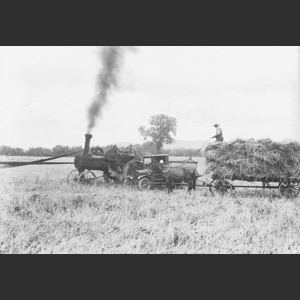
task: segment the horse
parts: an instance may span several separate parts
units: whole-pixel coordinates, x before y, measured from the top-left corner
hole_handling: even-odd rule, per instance
[[[188,169],[190,168],[178,167],[172,167],[168,166],[162,170],[163,178],[166,182],[167,183],[168,193],[172,193],[173,192],[174,182],[180,183],[184,181],[188,185],[188,189],[187,192],[191,193],[191,191],[196,189],[196,183],[197,179],[196,170]]]

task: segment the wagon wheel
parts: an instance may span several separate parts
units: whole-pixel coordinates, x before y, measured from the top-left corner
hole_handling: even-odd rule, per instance
[[[281,182],[279,186],[279,191],[281,196],[290,199],[294,199],[298,197],[300,193],[300,186],[299,181],[291,181],[286,179]]]
[[[78,170],[73,170],[72,173],[71,171],[67,177],[67,183],[70,184],[75,183],[79,183],[79,179],[80,173]]]
[[[83,173],[79,176],[78,181],[79,179],[79,183],[85,184],[89,184],[94,180],[96,179],[96,175],[92,172],[90,171],[88,171]]]
[[[150,179],[146,177],[147,178],[142,178],[139,182],[139,189],[142,191],[149,191],[151,188],[151,181]]]
[[[223,196],[229,191],[231,192],[233,191],[233,187],[227,180],[223,180],[215,179],[210,183],[209,189],[210,191],[214,196],[218,194],[218,195]]]

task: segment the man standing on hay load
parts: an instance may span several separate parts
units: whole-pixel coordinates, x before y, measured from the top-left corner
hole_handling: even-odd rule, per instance
[[[221,127],[220,126],[218,123],[216,123],[213,125],[216,129],[216,135],[211,138],[216,138],[216,142],[223,142],[224,140],[224,139]]]

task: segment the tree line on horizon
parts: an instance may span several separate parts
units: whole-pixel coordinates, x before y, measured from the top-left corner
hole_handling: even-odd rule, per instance
[[[0,146],[0,155],[5,156],[21,156],[44,157],[54,157],[67,154],[76,152],[83,151],[83,146],[77,146],[71,147],[67,146],[57,145],[51,149],[42,147],[30,147],[29,149],[25,150],[19,147]],[[195,155],[198,149],[188,149],[184,148],[172,149],[164,149],[160,149],[160,153],[167,154],[171,156],[192,157],[200,157],[204,156],[203,152],[199,153]],[[146,155],[153,155],[157,154],[157,147],[153,142],[149,141],[142,144],[138,144],[132,145],[132,149],[136,152],[138,156],[142,157]],[[112,145],[110,145],[101,147],[105,152],[109,150]],[[126,151],[126,147],[118,147],[122,151]],[[75,156],[74,154],[70,156]]]

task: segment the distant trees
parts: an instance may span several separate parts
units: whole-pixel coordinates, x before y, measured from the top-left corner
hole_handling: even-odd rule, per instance
[[[7,146],[0,146],[0,155],[7,156],[24,156],[47,157],[54,157],[67,154],[76,152],[83,151],[83,147],[81,146],[72,147],[66,146],[58,145],[51,149],[40,147],[32,147],[26,150],[19,148],[15,148]],[[132,148],[140,158],[146,155],[152,155],[157,154],[157,146],[151,141],[144,142],[146,143],[132,145]],[[183,148],[175,149],[165,149],[161,148],[159,152],[173,156],[189,157],[191,156],[197,157],[204,156],[202,151],[196,155],[194,154],[199,149],[187,149]],[[100,146],[106,152],[111,149],[111,145],[107,146]],[[124,147],[120,147],[121,152],[127,149]]]
[[[46,157],[53,157],[71,153],[80,151],[84,150],[82,146],[71,147],[58,145],[51,149],[40,147],[32,147],[27,150],[26,150],[19,148],[15,148],[7,146],[1,146],[0,149],[0,155],[9,156],[25,156]]]
[[[145,126],[141,126],[139,129],[140,134],[143,136],[145,141],[149,138],[153,141],[152,142],[156,147],[156,153],[160,153],[162,149],[165,144],[172,144],[175,140],[172,135],[176,136],[177,128],[177,121],[175,118],[162,114],[158,114],[160,115],[155,115],[150,118],[149,122],[151,127],[147,129]]]
[[[171,156],[190,157],[203,157],[204,153],[203,152],[195,154],[198,150],[199,149],[188,149],[184,148],[174,149],[164,149],[162,148],[160,152],[164,154],[167,154]],[[133,148],[140,157],[147,155],[152,155],[157,154],[157,150],[156,145],[152,142],[147,142],[141,145],[139,144],[133,146]]]
[[[26,155],[26,154],[25,150],[24,150],[20,148],[14,148],[7,146],[1,146],[0,149],[0,155],[15,156],[22,156]]]
[[[67,153],[71,153],[70,148],[67,146],[58,145],[56,146],[52,149],[52,152],[53,156],[58,156],[63,155]]]
[[[76,152],[83,151],[83,147],[81,146],[79,146],[71,147],[67,146],[58,145],[51,149],[52,156],[58,156],[67,154]]]
[[[27,156],[38,156],[36,157],[42,156],[49,157],[47,156],[52,156],[52,152],[51,150],[46,148],[39,147],[37,148],[30,148],[25,152]]]
[[[198,151],[194,149],[193,149],[177,148],[179,149],[174,149],[169,152],[172,153],[172,156],[184,156],[188,157],[199,156],[201,155],[196,155],[194,154]]]
[[[149,141],[141,145],[139,144],[133,146],[133,148],[140,157],[144,156],[145,155],[149,155],[156,154],[157,150],[157,148],[155,144],[153,142]]]

